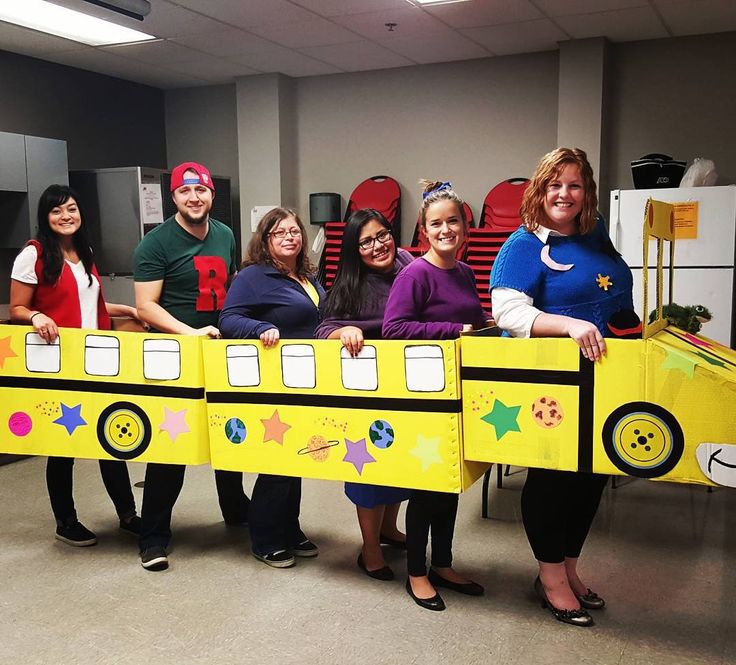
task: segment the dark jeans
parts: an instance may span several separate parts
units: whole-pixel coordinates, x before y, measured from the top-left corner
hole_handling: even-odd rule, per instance
[[[171,518],[173,508],[183,486],[186,465],[148,463],[146,470],[141,519],[141,532],[139,541],[141,551],[149,547],[156,546],[167,547],[171,538]],[[221,511],[226,522],[243,522],[247,520],[250,503],[242,488],[242,473],[238,472],[215,470],[215,477]]]
[[[561,563],[567,558],[575,558],[579,556],[597,510],[608,476],[598,474],[530,468],[521,496],[522,517],[527,536],[536,560],[547,563]]]
[[[264,555],[281,550],[286,550],[304,541],[306,537],[300,528],[299,521],[301,494],[301,478],[263,474],[259,474],[254,486],[249,517],[252,550],[257,554]]]
[[[433,567],[450,567],[452,563],[452,545],[459,495],[448,493],[420,490],[412,490],[407,506],[406,519],[407,569],[409,576],[423,576],[427,574],[426,565],[426,551],[430,529],[432,540],[432,552],[431,563]]]
[[[73,472],[74,458],[54,457],[49,457],[47,461],[46,472],[47,487],[53,512],[58,525],[76,522],[77,518],[73,496]],[[109,460],[99,460],[100,470],[103,482],[108,494],[112,500],[119,518],[128,518],[135,514],[136,510],[127,467],[125,462]]]

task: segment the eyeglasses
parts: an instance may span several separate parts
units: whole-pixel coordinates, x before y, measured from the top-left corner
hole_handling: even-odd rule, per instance
[[[376,240],[381,244],[387,244],[392,238],[391,232],[385,228],[383,231],[379,232],[376,236],[363,239],[358,244],[361,251],[368,251],[374,248]]]
[[[281,240],[286,238],[287,234],[291,237],[296,238],[300,237],[302,233],[299,228],[293,228],[289,229],[278,229],[268,234],[276,239]]]

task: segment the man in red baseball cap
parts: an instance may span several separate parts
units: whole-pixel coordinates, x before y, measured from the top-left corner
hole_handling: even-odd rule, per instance
[[[146,234],[135,251],[134,272],[136,304],[140,318],[156,331],[173,334],[219,337],[217,322],[225,297],[226,288],[237,269],[236,245],[232,231],[224,224],[210,217],[215,189],[209,170],[197,162],[186,162],[173,168],[171,179],[171,195],[177,209],[176,214]],[[171,535],[170,525],[172,509],[182,488],[186,466],[181,465],[148,463],[147,467],[141,518],[140,550],[142,566],[148,570],[162,570],[168,567],[167,548]],[[249,501],[242,488],[242,473],[215,470],[220,505],[226,524],[244,524],[247,520]]]

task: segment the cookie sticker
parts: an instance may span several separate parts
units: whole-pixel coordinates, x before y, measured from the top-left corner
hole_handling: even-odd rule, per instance
[[[532,405],[532,411],[534,422],[541,427],[545,429],[550,429],[559,425],[562,421],[564,417],[564,412],[559,402],[556,398],[549,396],[542,396],[536,400]]]

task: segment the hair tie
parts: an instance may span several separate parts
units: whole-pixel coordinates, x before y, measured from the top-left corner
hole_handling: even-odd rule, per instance
[[[433,189],[429,191],[423,193],[423,200],[424,200],[434,193],[439,192],[445,190],[452,190],[452,186],[450,182],[443,182]]]

